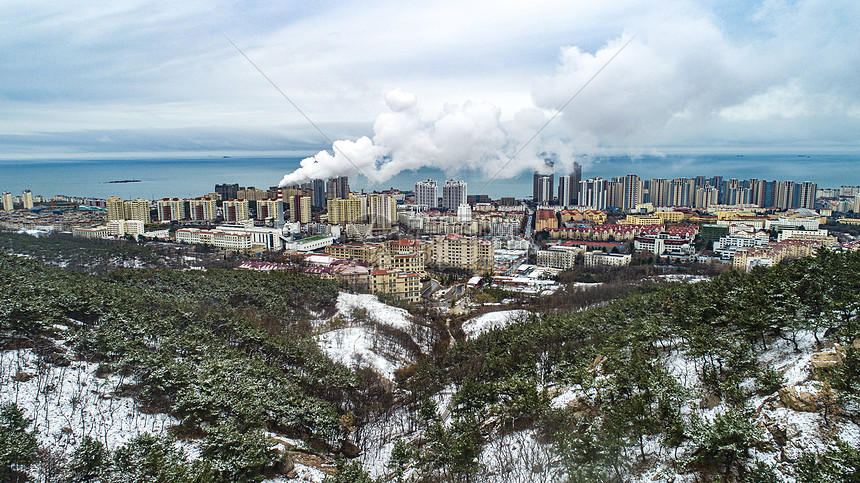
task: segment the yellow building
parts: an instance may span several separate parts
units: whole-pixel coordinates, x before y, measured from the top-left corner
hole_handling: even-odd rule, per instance
[[[217,217],[217,204],[214,198],[196,198],[189,201],[190,219],[194,221],[206,221],[215,220]]]
[[[249,203],[247,200],[228,200],[222,202],[223,217],[226,222],[240,222],[248,220],[250,218]]]
[[[324,248],[326,253],[333,257],[338,258],[354,260],[370,263],[375,266],[379,264],[379,258],[383,251],[382,246],[375,244],[348,244],[344,245],[330,245]]]
[[[587,210],[582,213],[586,221],[589,221],[595,224],[605,224],[607,220],[607,215],[605,212],[598,210]]]
[[[420,275],[416,273],[408,273],[398,270],[377,270],[370,273],[370,291],[375,294],[382,293],[392,295],[401,300],[412,302],[416,302],[420,300]]]
[[[328,222],[332,224],[361,223],[365,223],[367,216],[367,198],[358,196],[351,194],[348,199],[330,199],[328,202]]]
[[[378,260],[378,268],[382,270],[399,270],[408,273],[418,273],[422,275],[425,273],[425,262],[423,253],[382,253]]]
[[[107,219],[108,221],[125,219],[125,215],[124,200],[118,197],[113,196],[108,198],[106,202],[107,214]]]
[[[669,222],[672,223],[678,223],[684,220],[685,216],[685,213],[676,211],[658,211],[651,214],[661,219],[663,223]]]
[[[267,191],[256,189],[252,187],[242,190],[237,190],[237,199],[241,199],[245,200],[254,201],[262,200],[267,198]]]
[[[657,216],[649,215],[643,215],[627,214],[625,220],[619,220],[617,224],[624,225],[638,225],[642,226],[659,225],[663,224],[663,219]]]
[[[437,264],[456,267],[474,271],[488,271],[493,268],[494,258],[494,249],[491,243],[476,238],[466,237],[459,235],[448,235],[434,237],[431,259]]]
[[[123,203],[124,207],[125,219],[134,220],[139,220],[145,223],[151,223],[150,212],[150,204],[149,200],[139,199],[129,200]]]
[[[278,222],[282,221],[283,213],[283,201],[276,199],[263,199],[257,201],[257,208],[256,215],[258,220],[274,219]],[[310,216],[310,210],[308,207],[308,220]]]
[[[158,219],[163,222],[170,221],[182,220],[186,218],[185,207],[185,201],[177,198],[164,198],[156,202]]]
[[[311,220],[311,197],[307,196],[294,195],[288,197],[290,220],[302,223],[309,223]]]

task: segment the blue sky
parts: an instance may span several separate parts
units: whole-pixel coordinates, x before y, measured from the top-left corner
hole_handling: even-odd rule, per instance
[[[564,163],[583,153],[651,153],[749,148],[778,151],[858,152],[860,143],[860,2],[815,0],[750,2],[638,0],[518,1],[345,2],[333,1],[166,2],[142,0],[106,2],[5,0],[0,7],[0,155],[9,159],[179,153],[312,153],[328,148],[294,178],[360,170],[379,182],[403,170],[428,165],[452,170],[473,169],[494,173],[629,39],[636,37],[501,175],[510,176],[540,164],[541,153],[554,152]],[[343,143],[341,152],[333,149],[224,38],[226,34],[333,139]]]

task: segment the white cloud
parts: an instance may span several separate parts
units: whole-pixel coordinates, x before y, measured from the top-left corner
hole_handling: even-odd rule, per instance
[[[809,113],[805,95],[797,83],[790,83],[785,85],[771,87],[765,93],[754,95],[740,104],[724,108],[720,111],[720,115],[730,120],[749,121],[758,121],[770,119],[775,117],[796,118]]]

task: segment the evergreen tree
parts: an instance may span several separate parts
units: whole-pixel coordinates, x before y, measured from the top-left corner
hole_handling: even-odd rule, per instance
[[[34,433],[26,431],[31,421],[25,417],[23,412],[15,403],[5,405],[0,408],[0,480],[7,482],[27,481],[26,470],[34,461],[37,449],[37,443]]]

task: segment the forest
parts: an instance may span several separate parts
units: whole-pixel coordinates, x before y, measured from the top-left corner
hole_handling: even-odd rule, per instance
[[[860,476],[860,348],[860,254],[822,250],[819,255],[748,273],[730,272],[700,283],[632,284],[586,304],[587,292],[568,292],[575,303],[536,304],[532,314],[505,328],[468,339],[438,316],[412,307],[414,321],[437,331],[436,343],[390,383],[373,372],[332,362],[314,340],[313,321],[331,317],[339,289],[335,282],[291,273],[264,273],[214,268],[205,270],[137,269],[86,270],[48,266],[38,257],[0,253],[0,348],[4,353],[30,351],[45,370],[79,362],[94,365],[116,393],[132,397],[144,414],[167,414],[171,419],[164,433],[142,434],[113,449],[99,433],[75,442],[69,454],[40,446],[30,424],[34,415],[10,403],[0,411],[0,469],[3,481],[102,481],[260,481],[287,472],[292,463],[272,445],[273,434],[302,441],[303,450],[338,464],[328,481],[674,481],[856,481]],[[799,441],[774,415],[785,415],[784,392],[791,385],[805,385],[813,394],[808,412],[814,423],[816,451],[796,452]],[[838,362],[796,376],[784,361],[809,359],[804,352],[836,351]],[[386,461],[369,461],[369,446],[387,444]],[[198,454],[192,455],[176,442],[195,441]],[[518,454],[509,442],[520,441]]]

